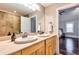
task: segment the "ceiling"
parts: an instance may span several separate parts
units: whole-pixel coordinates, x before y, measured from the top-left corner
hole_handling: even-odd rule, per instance
[[[16,14],[23,15],[25,15],[33,12],[34,11],[30,9],[22,4],[18,3],[0,3],[0,10],[9,11],[7,12],[12,12],[12,14],[15,10],[16,12]],[[52,3],[40,3],[42,6],[47,7],[50,5],[54,4]]]
[[[16,3],[0,3],[0,10],[4,10],[10,12],[14,12],[15,10],[17,14],[21,15],[25,15],[33,12],[32,10],[22,4]]]

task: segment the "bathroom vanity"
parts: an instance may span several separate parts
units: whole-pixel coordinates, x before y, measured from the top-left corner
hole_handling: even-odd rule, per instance
[[[56,52],[56,41],[57,37],[56,33],[53,33],[48,36],[38,36],[38,39],[36,41],[28,43],[22,44],[17,44],[14,42],[9,41],[11,40],[5,40],[7,41],[0,42],[0,54],[3,55],[54,55]]]

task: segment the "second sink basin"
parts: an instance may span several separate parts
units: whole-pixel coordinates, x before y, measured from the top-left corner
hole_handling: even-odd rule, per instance
[[[51,34],[40,34],[42,35],[38,35],[38,37],[47,37]]]
[[[29,43],[37,40],[37,37],[35,36],[29,36],[27,37],[23,37],[25,38],[20,37],[15,39],[15,43],[20,44]]]

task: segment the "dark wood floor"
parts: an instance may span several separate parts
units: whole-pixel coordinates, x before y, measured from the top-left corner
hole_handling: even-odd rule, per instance
[[[61,38],[59,39],[59,43],[60,53],[64,55],[79,55],[78,42],[78,38],[64,37],[66,38]]]

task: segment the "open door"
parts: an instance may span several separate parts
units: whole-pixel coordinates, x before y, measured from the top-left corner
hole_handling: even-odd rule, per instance
[[[31,17],[31,32],[36,32],[36,16],[32,16],[34,17]]]

